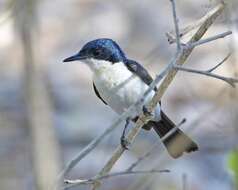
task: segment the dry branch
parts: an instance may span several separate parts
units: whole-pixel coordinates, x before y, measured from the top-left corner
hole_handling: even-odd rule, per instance
[[[185,71],[187,72],[199,74],[214,78],[221,80],[227,83],[233,87],[235,87],[235,84],[238,83],[238,79],[230,77],[226,77],[219,75],[211,73],[218,68],[220,66],[229,58],[231,54],[229,53],[223,60],[213,67],[212,68],[205,71],[197,70],[184,67],[180,65],[174,65],[174,68],[181,71]]]
[[[194,47],[195,47],[206,43],[214,41],[218,39],[223,38],[227,36],[232,34],[232,33],[231,31],[227,31],[227,32],[222,33],[208,38],[200,40],[191,44],[189,44],[187,45],[191,47],[189,48]]]
[[[149,157],[154,150],[155,148],[158,144],[157,141],[150,149],[149,151],[144,154],[144,155],[140,157],[126,169],[126,171],[132,171],[136,166],[148,157]],[[164,141],[176,131],[180,126],[186,122],[186,119],[183,119],[181,122],[164,136],[161,139],[161,141]]]
[[[174,68],[181,71],[185,71],[187,72],[199,74],[214,78],[221,80],[227,83],[233,87],[235,87],[235,83],[238,83],[238,79],[229,77],[225,77],[220,75],[214,74],[208,71],[204,71],[192,69],[177,65],[175,65]]]
[[[219,6],[217,6],[214,8],[203,16],[203,17],[191,24],[190,24],[187,26],[181,29],[180,30],[179,34],[180,38],[184,37],[185,35],[189,34],[197,28],[201,26],[207,19],[211,17],[214,13],[222,11]],[[168,41],[171,45],[172,44],[176,42],[176,34],[174,30],[173,31],[167,32],[166,35],[168,39]],[[221,14],[219,13],[218,13],[219,15]]]
[[[104,175],[102,176],[96,177],[89,179],[85,179],[67,180],[64,181],[66,185],[67,184],[71,184],[68,186],[66,186],[66,189],[77,185],[90,184],[94,184],[98,182],[99,180],[103,180],[109,178],[120,176],[129,175],[147,174],[160,173],[167,173],[171,171],[166,169],[162,170],[157,170],[153,169],[151,170],[146,170],[128,171],[116,172],[109,174]]]

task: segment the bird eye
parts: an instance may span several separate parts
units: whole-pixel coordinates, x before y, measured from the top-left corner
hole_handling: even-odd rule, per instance
[[[94,51],[93,54],[95,56],[99,56],[101,53],[102,52],[98,49]]]

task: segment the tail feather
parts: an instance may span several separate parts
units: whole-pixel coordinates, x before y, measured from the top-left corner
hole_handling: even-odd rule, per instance
[[[183,152],[187,152],[187,153],[198,150],[198,148],[197,144],[193,141],[184,133],[179,129],[177,129],[166,138],[162,141],[166,148],[168,152],[173,158],[177,158],[181,156],[182,156]],[[161,110],[161,120],[158,122],[154,122],[153,120],[153,124],[151,123],[153,127],[153,128],[160,137],[161,138],[162,138],[171,130],[176,126]]]

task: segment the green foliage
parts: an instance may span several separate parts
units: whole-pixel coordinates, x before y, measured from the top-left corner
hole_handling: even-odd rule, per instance
[[[231,153],[229,156],[228,165],[229,163],[229,168],[233,171],[234,175],[234,179],[236,187],[237,190],[238,188],[238,150],[236,150],[232,152]]]

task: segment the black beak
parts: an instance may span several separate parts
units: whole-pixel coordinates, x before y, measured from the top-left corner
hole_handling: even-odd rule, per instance
[[[78,53],[78,54],[71,56],[63,60],[63,62],[69,62],[74,61],[83,60],[87,58],[86,56],[83,56]]]

